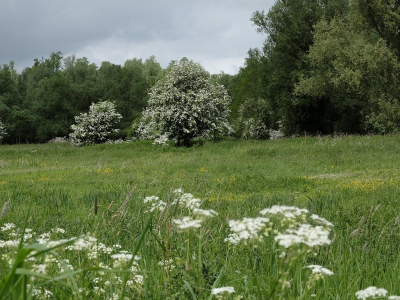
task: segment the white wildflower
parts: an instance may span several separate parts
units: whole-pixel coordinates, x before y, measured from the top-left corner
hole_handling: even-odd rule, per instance
[[[12,229],[16,227],[16,225],[12,223],[5,223],[3,227],[0,228],[2,232],[3,231],[6,231]]]
[[[209,210],[207,210],[196,208],[194,209],[193,210],[193,214],[194,214],[200,217],[211,217],[218,216],[218,213],[215,211],[211,209]]]
[[[217,299],[222,299],[224,293],[230,294],[235,293],[234,287],[228,286],[227,287],[213,288],[211,292],[212,295],[216,296]]]
[[[310,268],[312,269],[312,273],[316,273],[324,275],[334,275],[334,273],[328,269],[318,265],[310,265],[305,267],[306,268]]]
[[[197,209],[200,207],[201,201],[200,199],[196,199],[192,194],[188,193],[183,193],[180,197],[174,200],[172,204],[172,205],[176,205],[176,203],[179,203],[180,206],[185,207],[191,210]]]
[[[37,273],[44,274],[46,274],[46,264],[33,264],[32,266],[32,270]]]
[[[386,296],[387,292],[385,289],[381,288],[376,288],[375,286],[371,286],[363,290],[361,290],[355,293],[355,294],[358,300],[359,299],[365,300],[370,297],[382,296]]]
[[[18,247],[19,243],[19,241],[17,240],[10,240],[4,241],[0,240],[0,248],[7,247]]]
[[[303,214],[307,214],[309,210],[305,209],[301,209],[293,206],[283,206],[275,205],[270,208],[267,208],[259,212],[263,215],[268,214],[283,214],[289,216],[299,216]]]
[[[285,233],[276,235],[274,239],[283,247],[288,248],[293,245],[304,244],[310,247],[328,245],[332,242],[329,238],[329,231],[325,230],[322,226],[316,226],[314,227],[309,224],[302,224],[296,229],[287,229]]]
[[[65,229],[61,228],[55,228],[51,230],[53,231],[51,232],[58,233],[63,233],[61,234],[65,233]]]
[[[158,198],[160,197],[154,196],[149,196],[151,197],[147,197],[144,199],[144,203],[150,203],[151,205],[150,210],[148,211],[152,212],[155,210],[163,211],[165,209],[166,205],[167,204],[163,201]]]
[[[117,254],[111,255],[111,258],[114,259],[114,265],[113,263],[114,268],[121,268],[125,266],[131,260],[133,256],[132,254],[121,253]]]
[[[201,226],[202,220],[196,219],[192,219],[189,217],[186,216],[181,219],[175,219],[171,220],[177,225],[179,229],[200,228]]]
[[[159,261],[158,265],[163,266],[165,270],[170,271],[175,268],[174,261],[173,259],[168,259],[170,260],[163,260]]]
[[[232,233],[228,235],[228,237],[224,239],[224,242],[227,242],[231,244],[236,245],[240,242],[240,238],[237,234],[233,233]]]
[[[143,279],[145,278],[141,275],[134,275],[134,278],[133,279],[136,284],[138,284],[142,285],[143,283]]]
[[[65,249],[70,250],[79,250],[77,251],[91,249],[95,244],[97,241],[98,240],[94,237],[89,236],[85,236],[78,239],[76,239],[72,245],[66,247]]]
[[[243,218],[243,220],[229,220],[228,224],[231,230],[232,231],[238,235],[240,239],[261,238],[263,237],[259,234],[262,229],[265,228],[269,221],[269,218],[262,217],[258,217],[256,218]]]

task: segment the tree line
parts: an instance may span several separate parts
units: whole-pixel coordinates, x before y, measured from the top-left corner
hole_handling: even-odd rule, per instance
[[[163,69],[153,56],[145,60],[139,59],[127,60],[123,66],[104,61],[99,68],[85,58],[78,58],[71,56],[64,58],[61,52],[51,54],[49,58],[39,60],[35,58],[33,67],[25,68],[19,75],[14,68],[14,63],[4,64],[0,69],[0,119],[5,125],[8,134],[4,136],[4,143],[44,143],[55,137],[61,137],[68,136],[71,131],[71,126],[74,122],[74,117],[83,112],[87,112],[91,104],[98,102],[102,99],[109,99],[115,103],[122,118],[120,136],[124,137],[131,126],[133,120],[141,115],[142,109],[146,106],[149,88],[154,85],[163,73]]]
[[[250,17],[258,32],[267,35],[264,44],[259,48],[249,50],[244,65],[236,75],[220,73],[211,76],[212,82],[224,85],[232,99],[229,120],[238,137],[269,138],[271,130],[278,130],[287,135],[305,134],[362,133],[397,133],[400,127],[400,3],[396,0],[277,0],[268,12],[257,11]],[[119,137],[123,138],[132,133],[132,123],[139,122],[143,109],[148,105],[150,89],[168,72],[169,68],[163,69],[153,56],[145,60],[134,58],[125,62],[123,66],[104,61],[99,67],[84,58],[65,57],[59,51],[44,59],[35,59],[33,66],[25,69],[19,74],[14,68],[13,61],[0,67],[0,119],[8,132],[3,141],[7,143],[42,143],[59,136],[68,136],[75,116],[88,111],[91,104],[108,99],[115,103],[117,111],[122,115]]]

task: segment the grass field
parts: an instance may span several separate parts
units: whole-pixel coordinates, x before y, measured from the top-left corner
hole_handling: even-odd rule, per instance
[[[106,144],[79,148],[66,144],[57,144],[0,146],[0,205],[8,204],[0,222],[0,248],[2,256],[0,260],[0,298],[12,299],[11,287],[27,290],[27,298],[47,299],[46,289],[54,294],[48,299],[120,299],[123,295],[129,299],[270,299],[357,299],[355,293],[370,286],[387,289],[388,295],[400,295],[399,230],[400,136],[340,136],[336,137],[307,137],[267,141],[230,140],[218,142],[210,142],[190,148],[156,147],[149,142],[110,145]],[[329,246],[311,247],[300,245],[285,249],[272,238],[287,229],[280,214],[268,215],[270,221],[260,231],[260,238],[251,238],[234,244],[224,241],[232,231],[229,220],[260,217],[260,211],[274,205],[306,208],[311,214],[301,216],[303,221],[315,214],[333,223]],[[53,253],[36,249],[25,257],[43,251],[36,261],[26,260],[18,266],[19,271],[12,273],[12,267],[18,257],[13,247],[4,243],[22,236],[16,229],[24,227],[24,221],[31,232],[26,233],[24,247],[39,239],[40,234],[49,233],[51,240],[69,239],[89,234],[97,238],[91,249],[68,249],[67,245],[55,249]],[[172,201],[178,197],[172,192],[179,188],[201,200],[201,208],[218,212],[218,216],[203,221],[200,228],[180,230],[176,221],[193,211]],[[166,205],[151,212],[144,199],[153,195],[158,196]],[[333,276],[311,271],[306,265],[320,265],[332,271]],[[121,249],[141,257],[136,261],[134,257],[117,262]],[[235,293],[211,294],[212,288],[234,287]],[[35,278],[27,269],[53,278],[65,274],[53,282],[48,278]],[[98,252],[91,258],[87,257],[95,247]],[[6,229],[6,223],[13,223],[17,227]],[[121,272],[133,267],[132,272]],[[265,234],[267,227],[271,234]]]

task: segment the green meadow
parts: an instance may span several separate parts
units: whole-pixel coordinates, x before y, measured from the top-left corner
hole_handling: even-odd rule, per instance
[[[198,143],[191,148],[157,147],[146,141],[118,144],[106,144],[84,147],[74,147],[67,143],[54,143],[35,145],[0,145],[0,209],[5,205],[0,224],[13,223],[18,237],[22,234],[17,229],[29,228],[33,234],[32,241],[41,234],[61,227],[65,232],[54,232],[54,238],[61,240],[89,234],[97,239],[97,243],[113,248],[115,254],[119,248],[140,257],[122,269],[136,265],[135,274],[142,276],[138,284],[126,285],[133,273],[117,271],[109,252],[99,250],[95,260],[90,260],[83,251],[66,250],[62,247],[53,250],[56,254],[43,250],[43,257],[51,255],[67,259],[71,267],[66,276],[51,281],[62,273],[53,265],[43,271],[49,278],[37,278],[26,270],[33,270],[28,259],[17,268],[25,270],[13,272],[16,251],[5,245],[1,246],[0,271],[0,298],[5,299],[143,299],[281,299],[357,299],[355,293],[370,286],[387,289],[388,295],[400,295],[400,268],[399,264],[400,228],[399,222],[400,168],[400,136],[379,136],[304,137],[266,141],[234,140]],[[270,235],[259,241],[245,240],[234,246],[223,240],[230,234],[228,221],[260,216],[260,211],[273,205],[292,206],[305,209],[333,223],[329,245],[309,250],[300,247],[295,254],[281,255],[282,251]],[[172,204],[176,188],[201,200],[201,208],[218,211],[218,216],[203,222],[200,228],[178,230],[173,221],[186,215],[187,211]],[[311,272],[307,265],[320,265],[335,273],[311,282]],[[151,212],[144,202],[145,198],[154,195],[163,200],[167,207]],[[212,288],[234,286],[235,293],[211,294]],[[4,228],[0,233],[0,240],[13,239]],[[34,284],[42,293],[34,294],[31,289]],[[13,295],[12,287],[26,291]],[[44,290],[52,291],[53,296],[45,296]],[[23,247],[30,244],[28,238]]]

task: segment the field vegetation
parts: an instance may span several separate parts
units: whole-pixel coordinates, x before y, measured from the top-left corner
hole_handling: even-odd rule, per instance
[[[214,299],[338,299],[368,299],[360,291],[372,286],[387,290],[374,290],[368,295],[400,295],[399,281],[399,225],[400,137],[394,136],[361,136],[305,137],[264,141],[244,140],[226,140],[194,144],[191,148],[155,146],[149,141],[76,147],[66,143],[52,143],[37,145],[4,145],[0,147],[0,202],[3,206],[0,235],[1,256],[0,261],[0,291],[2,299],[22,299],[24,295],[36,299],[70,299],[73,292],[76,299]],[[313,246],[301,244],[286,249],[272,237],[286,228],[279,214],[261,215],[260,211],[274,206],[307,209],[307,213],[301,212],[302,223],[308,222],[312,213],[334,224],[329,229],[329,243]],[[236,232],[232,221],[246,218],[269,218],[268,225],[256,227],[256,234],[235,244],[226,239]],[[193,217],[195,207],[207,210],[213,217],[184,229],[185,216]],[[23,245],[15,255],[18,243],[6,242],[21,238],[23,227],[28,228],[21,240]],[[48,251],[50,240],[64,241],[64,245]],[[314,271],[310,265],[318,265],[334,273]],[[34,243],[39,240],[47,242],[47,249]],[[35,254],[36,261],[27,258]],[[69,240],[75,237],[82,240]]]

